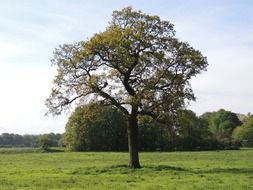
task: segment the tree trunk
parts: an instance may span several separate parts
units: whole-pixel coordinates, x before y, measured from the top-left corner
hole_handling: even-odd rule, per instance
[[[127,129],[128,135],[128,140],[129,156],[129,167],[134,168],[139,168],[141,167],[139,162],[138,145],[138,129],[137,116],[135,115],[131,115],[128,120],[128,125]]]

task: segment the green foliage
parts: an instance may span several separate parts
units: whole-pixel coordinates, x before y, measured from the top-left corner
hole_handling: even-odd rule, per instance
[[[42,150],[47,151],[49,150],[49,146],[50,148],[53,144],[52,140],[50,139],[49,135],[42,135],[38,140],[38,142],[39,146]]]
[[[185,149],[189,150],[200,149],[213,149],[212,145],[209,144],[212,143],[212,136],[208,128],[208,124],[202,119],[197,117],[195,113],[190,110],[181,110],[178,114],[178,115],[175,128],[177,135],[178,133],[178,138],[177,149]]]
[[[56,147],[62,137],[62,135],[60,134],[56,134],[52,133],[48,134],[40,135],[22,135],[6,133],[2,133],[4,134],[0,135],[0,147],[36,147],[41,146],[37,143],[39,143],[39,140],[42,136],[47,135],[51,142],[52,142],[52,146]]]
[[[77,107],[69,119],[65,127],[64,139],[64,143],[69,150],[76,150],[78,151],[85,150],[85,137],[86,133],[85,129],[83,125],[85,124],[84,109],[81,108],[83,107]]]
[[[252,117],[248,117],[242,125],[234,129],[233,134],[233,138],[235,142],[240,143],[244,146],[248,146],[253,147],[253,117],[251,116]]]
[[[121,112],[117,109],[113,107],[109,106],[105,107],[97,104],[91,104],[83,106],[77,107],[69,119],[69,120],[65,127],[66,131],[64,135],[65,143],[69,150],[76,150],[80,151],[87,150],[108,150],[106,151],[115,150],[126,150],[127,148],[126,126],[126,122],[125,118]]]
[[[105,107],[98,104],[90,104],[84,106],[78,107],[72,114],[66,126],[66,131],[64,135],[65,143],[68,149],[74,151],[85,151],[89,150],[94,151],[98,150],[111,151],[127,150],[126,124],[125,118],[119,110],[109,106]],[[216,146],[213,147],[212,135],[208,128],[208,124],[204,120],[199,118],[191,110],[181,110],[178,114],[177,120],[175,121],[176,125],[172,125],[169,121],[165,124],[163,124],[156,122],[149,116],[138,116],[139,136],[139,150],[149,151],[154,150],[185,150],[208,149],[215,149]]]
[[[188,43],[180,41],[175,36],[175,32],[173,26],[170,22],[161,20],[158,16],[154,16],[148,15],[139,11],[134,11],[130,6],[119,11],[114,11],[111,22],[104,32],[97,33],[88,40],[79,42],[74,44],[65,44],[56,49],[54,53],[53,64],[58,66],[58,72],[55,78],[51,96],[47,99],[46,104],[51,114],[59,114],[70,104],[78,99],[82,102],[84,100],[93,100],[97,101],[102,100],[117,107],[126,115],[134,114],[158,116],[166,111],[168,115],[172,115],[175,111],[183,107],[186,100],[195,100],[190,84],[190,79],[206,69],[208,64],[205,57],[199,51],[192,48]],[[133,107],[136,113],[131,112],[126,107]]]
[[[43,190],[47,189],[64,190],[121,190],[123,189],[130,190],[201,190],[205,189],[212,190],[253,190],[253,184],[252,178],[253,170],[253,150],[230,151],[186,152],[174,152],[166,153],[162,152],[142,153],[140,155],[142,159],[143,168],[138,170],[133,170],[122,164],[127,162],[128,157],[127,153],[101,153],[88,152],[82,153],[72,152],[50,153],[26,153],[6,154],[2,153],[0,148],[0,189],[3,190]]]
[[[212,136],[208,128],[208,124],[202,119],[197,117],[193,111],[186,110],[179,111],[175,121],[172,123],[168,120],[166,124],[162,124],[155,122],[151,118],[146,116],[139,118],[139,125],[140,137],[139,135],[140,143],[140,149],[143,150],[187,150],[210,149],[214,149],[213,145]]]
[[[4,146],[13,145],[13,146],[22,145],[23,143],[23,136],[16,134],[4,133],[0,135],[0,145]]]
[[[114,11],[108,27],[102,32],[93,35],[90,39],[73,44],[65,44],[56,49],[52,61],[53,65],[57,65],[57,74],[54,81],[54,86],[49,97],[46,101],[46,105],[50,114],[59,114],[73,102],[79,100],[81,104],[94,101],[115,106],[125,115],[128,120],[128,131],[130,159],[129,166],[138,168],[140,167],[138,155],[138,133],[137,119],[139,115],[148,115],[157,120],[168,118],[172,118],[178,110],[183,108],[187,102],[195,99],[190,83],[190,80],[206,68],[208,64],[206,58],[202,55],[200,51],[196,50],[187,43],[181,41],[175,37],[175,32],[173,26],[170,22],[161,20],[158,16],[154,16],[143,13],[140,11],[134,11],[130,6],[119,11]]]
[[[139,124],[138,122],[139,130],[139,149],[142,150],[148,151],[152,150],[161,149],[161,144],[160,142],[164,140],[161,135],[160,130],[161,132],[161,126],[157,125],[151,117],[147,116],[141,116],[138,118]]]
[[[208,123],[210,131],[213,133],[214,137],[217,141],[219,143],[223,146],[228,147],[232,145],[232,133],[235,128],[240,125],[241,125],[241,121],[240,121],[235,113],[228,111],[227,111],[223,109],[218,110],[220,111],[215,112],[207,113],[202,116],[203,119],[207,119],[206,120]]]

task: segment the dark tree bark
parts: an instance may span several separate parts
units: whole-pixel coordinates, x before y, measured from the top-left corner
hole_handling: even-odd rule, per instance
[[[130,115],[128,119],[128,125],[127,130],[128,134],[128,138],[129,156],[129,167],[134,168],[138,168],[142,167],[140,166],[138,150],[138,130],[137,115]]]

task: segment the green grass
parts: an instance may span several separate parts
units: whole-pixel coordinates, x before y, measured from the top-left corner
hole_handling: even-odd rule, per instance
[[[199,190],[239,190],[241,189],[246,190],[253,189],[253,149],[246,149],[248,150],[230,151],[190,152],[178,152],[162,153],[158,152],[148,153],[141,153],[140,157],[143,168],[136,170],[127,168],[128,157],[128,153],[78,153],[62,152],[40,153],[36,152],[8,151],[0,150],[0,190],[10,190],[15,189],[30,190],[34,189],[43,190],[69,189],[112,190],[131,190],[135,189],[142,190],[157,190],[161,189],[168,190],[172,189]]]

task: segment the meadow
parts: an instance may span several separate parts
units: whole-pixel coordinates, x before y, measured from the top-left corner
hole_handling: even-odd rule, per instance
[[[37,150],[27,149],[17,151],[12,149],[0,149],[0,190],[12,190],[17,189],[26,190],[30,190],[34,189],[39,190],[58,190],[62,189],[75,190],[87,189],[92,190],[138,190],[157,190],[161,189],[168,190],[208,190],[239,190],[241,189],[246,190],[253,189],[253,150],[249,149],[232,151],[214,151],[192,152],[155,152],[141,153],[140,158],[143,168],[134,170],[127,167],[128,157],[128,153],[102,152],[58,152],[42,153]]]

